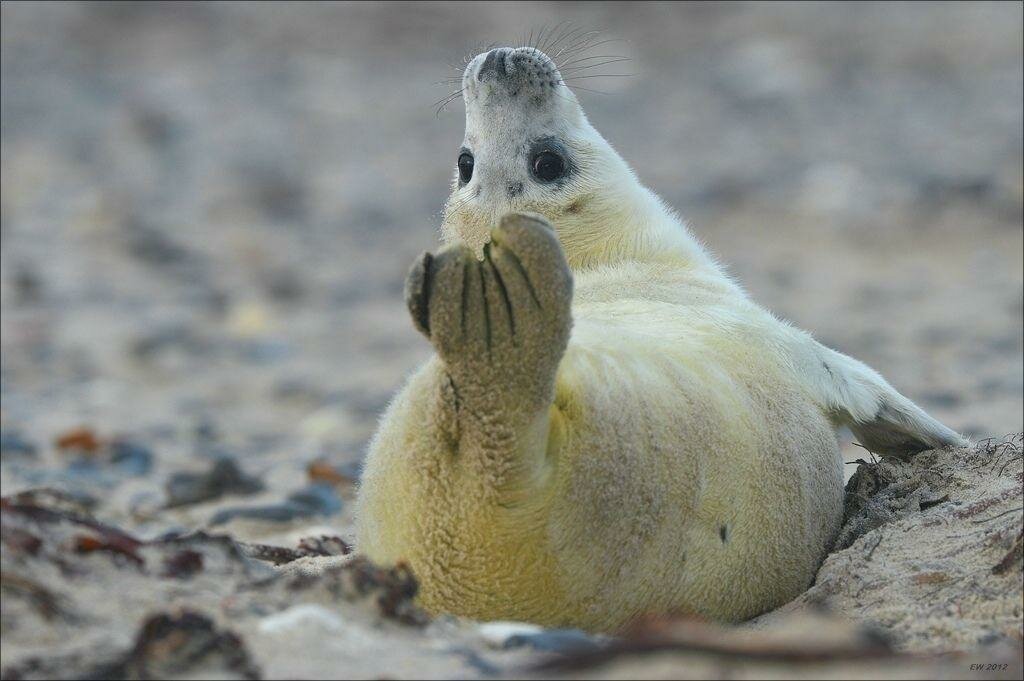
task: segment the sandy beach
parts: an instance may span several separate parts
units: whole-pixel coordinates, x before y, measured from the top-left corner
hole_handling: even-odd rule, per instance
[[[498,675],[532,659],[548,638],[506,646],[511,630],[483,635],[473,623],[443,620],[410,629],[404,604],[381,619],[377,593],[402,595],[403,575],[351,567],[342,546],[353,541],[353,487],[378,415],[407,375],[431,354],[402,303],[402,280],[417,253],[437,246],[440,215],[462,137],[462,103],[434,107],[474,46],[521,41],[564,22],[602,32],[593,52],[630,58],[603,68],[577,93],[590,119],[648,184],[680,213],[753,298],[829,345],[866,362],[945,424],[979,440],[1024,430],[1024,230],[1022,11],[1020,4],[494,4],[370,3],[301,5],[4,3],[2,10],[2,197],[0,201],[0,485],[5,498],[43,486],[65,494],[38,504],[68,509],[38,551],[73,543],[84,566],[73,610],[97,603],[54,629],[11,594],[38,594],[5,568],[2,665],[25,676],[82,676],[132,647],[144,618],[175,604],[190,611],[217,602],[217,615],[153,625],[202,631],[233,676],[330,676],[338,659],[359,660],[355,676]],[[108,550],[83,549],[77,524],[87,515],[152,546],[122,545],[114,572]],[[302,538],[333,537],[276,567],[273,562],[191,534],[197,531],[296,550]],[[195,579],[154,581],[151,567],[133,574],[121,563],[189,567],[188,551],[203,555],[206,567]],[[282,573],[300,581],[306,563],[319,576],[301,596],[280,580],[252,599],[240,585]],[[295,650],[311,631],[334,646],[268,662],[261,646]],[[236,605],[243,624],[246,659],[220,633]],[[56,589],[69,575],[55,562],[34,578]],[[316,605],[339,594],[356,605],[333,613]],[[124,677],[148,675],[136,657],[114,671]],[[865,455],[844,434],[844,453],[851,462]],[[403,645],[409,655],[373,667]],[[24,666],[40,656],[57,666]]]

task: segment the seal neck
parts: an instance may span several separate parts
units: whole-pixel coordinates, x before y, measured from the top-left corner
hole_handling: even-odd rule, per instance
[[[558,232],[571,268],[575,271],[621,262],[635,261],[665,263],[724,275],[717,264],[687,228],[678,215],[650,190],[640,184],[631,171],[623,162],[624,169],[630,176],[629,191],[603,191],[591,197],[588,213],[600,215],[600,220],[588,220],[585,215],[578,220],[569,219],[558,222]]]

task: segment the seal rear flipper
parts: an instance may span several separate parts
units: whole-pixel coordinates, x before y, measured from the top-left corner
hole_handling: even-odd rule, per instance
[[[837,422],[850,428],[860,443],[870,451],[881,455],[906,456],[925,450],[967,445],[966,439],[930,416],[910,400],[897,391],[875,371],[861,362],[816,343],[820,365],[814,384],[826,409]]]

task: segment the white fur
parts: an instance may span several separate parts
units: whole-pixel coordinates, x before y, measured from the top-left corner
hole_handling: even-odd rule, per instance
[[[478,254],[492,237],[507,252],[543,250],[543,233],[526,228],[514,239],[494,229],[500,216],[515,211],[537,212],[553,224],[574,280],[571,333],[566,347],[531,343],[536,333],[569,321],[537,321],[517,347],[509,346],[490,359],[446,345],[446,318],[438,313],[422,328],[442,353],[418,371],[390,405],[370,449],[359,499],[359,550],[380,562],[408,561],[421,581],[424,607],[485,619],[507,619],[613,631],[642,613],[680,611],[726,620],[741,620],[782,604],[808,587],[838,528],[842,512],[842,468],[833,429],[848,424],[870,448],[889,455],[963,442],[960,437],[923,413],[867,366],[826,348],[755,304],[727,276],[674,214],[649,190],[587,120],[568,88],[527,91],[476,79],[482,54],[466,68],[467,146],[477,157],[473,180],[463,187],[454,181],[442,231],[449,244],[467,243]],[[526,142],[554,136],[569,149],[578,172],[557,188],[531,181]],[[527,374],[554,352],[552,381],[510,382],[491,370],[503,362]],[[525,87],[514,70],[545,64],[542,54],[508,66],[508,82]],[[558,264],[531,270],[531,275],[557,288]],[[430,303],[457,305],[450,290],[433,290]],[[522,181],[522,195],[510,196],[504,188]],[[463,257],[452,245],[439,258]],[[420,292],[424,268],[410,280]],[[425,311],[425,297],[410,306]]]

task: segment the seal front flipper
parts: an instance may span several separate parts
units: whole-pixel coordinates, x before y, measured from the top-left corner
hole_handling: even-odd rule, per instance
[[[527,459],[541,457],[546,450],[547,414],[553,400],[555,374],[568,342],[571,323],[572,275],[551,225],[538,215],[509,214],[493,229],[481,260],[465,245],[448,246],[436,255],[424,254],[412,267],[406,283],[406,300],[415,325],[432,342],[450,377],[460,437],[459,455],[476,462],[497,487],[538,463]]]
[[[931,449],[967,445],[966,439],[930,416],[910,400],[898,392],[878,373],[863,363],[813,341],[819,366],[814,372],[813,385],[825,408],[836,421],[849,427],[860,443],[870,451],[881,455],[904,456]]]

